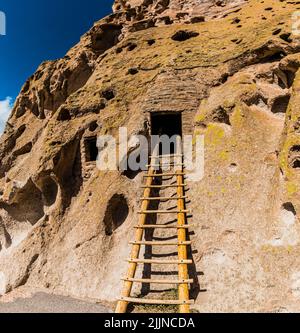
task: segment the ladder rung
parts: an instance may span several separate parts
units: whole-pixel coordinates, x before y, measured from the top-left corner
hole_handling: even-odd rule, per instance
[[[125,281],[139,283],[159,284],[190,284],[194,283],[194,281],[193,279],[177,280],[157,279],[147,279],[129,278],[124,278],[121,280]]]
[[[154,201],[155,200],[174,200],[187,199],[187,196],[184,196],[180,197],[144,197],[140,198],[141,201],[146,200]]]
[[[156,155],[158,156],[151,155],[150,158],[157,158],[172,157],[181,157],[184,155],[182,154],[171,154],[167,155]]]
[[[121,301],[140,304],[147,304],[160,305],[158,304],[165,305],[179,305],[190,304],[194,304],[194,301],[192,300],[182,301],[184,300],[161,300],[147,299],[137,298],[125,297],[121,297],[120,300]]]
[[[191,211],[187,210],[180,210],[182,211],[176,210],[177,211],[173,210],[174,211],[168,210],[146,210],[144,211],[139,211],[138,214],[173,214],[171,213],[176,214],[187,213],[191,213]]]
[[[148,175],[144,175],[144,178],[158,177],[162,177],[167,176],[165,177],[172,176],[183,176],[186,174],[182,172],[178,173],[180,172],[176,173],[166,173],[158,174]]]
[[[168,164],[166,163],[163,163],[159,164],[149,164],[145,166],[148,167],[154,167],[169,166],[183,166],[186,164],[182,163],[175,163],[177,164],[172,163]]]
[[[173,184],[175,185],[151,185],[149,186],[145,185],[140,187],[143,188],[169,188],[180,187],[184,187],[188,185],[186,184],[175,184],[177,185]]]
[[[167,260],[149,259],[127,259],[127,261],[131,263],[144,264],[191,264],[194,262],[191,260]]]
[[[184,225],[180,226],[162,225],[146,225],[140,226],[138,225],[133,228],[140,229],[152,229],[150,228],[156,229],[154,228],[161,229],[186,229],[191,228],[194,226],[192,225]]]
[[[144,245],[161,246],[169,246],[178,245],[176,246],[183,245],[190,245],[193,243],[190,241],[174,242],[156,241],[131,241],[130,244],[133,245]]]

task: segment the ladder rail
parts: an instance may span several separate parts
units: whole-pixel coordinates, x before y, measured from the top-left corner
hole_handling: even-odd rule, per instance
[[[129,302],[124,299],[130,297],[133,285],[133,282],[129,280],[130,281],[124,281],[124,283],[121,295],[122,299],[118,301],[117,306],[115,312],[118,313],[126,313]],[[154,178],[150,176],[155,175],[155,167],[150,166],[148,172],[148,177],[146,182],[147,186],[144,190],[143,198],[151,197],[151,190],[152,192],[151,186],[153,183]],[[129,267],[127,273],[127,278],[134,278],[137,269],[138,263],[134,262],[129,262]],[[137,244],[134,244],[131,251],[130,258],[138,260],[141,248],[141,245]],[[135,242],[141,242],[143,238],[144,233],[144,229],[140,228],[135,231]],[[157,161],[159,153],[159,145],[156,145],[153,152],[153,156],[151,158],[151,165],[154,165]],[[147,218],[148,214],[141,214],[139,218],[139,225],[145,225]],[[149,200],[145,199],[142,203],[142,210],[148,210],[150,204]]]
[[[178,214],[178,226],[186,225],[186,217],[185,213],[180,213],[185,210],[185,200],[181,199],[184,195],[184,187],[181,185],[184,184],[184,178],[182,175],[183,171],[183,167],[176,170],[177,174],[177,194],[178,198],[177,205],[178,211],[180,211]],[[189,298],[189,289],[187,284],[178,284],[178,299],[184,303],[179,305],[179,313],[190,313],[190,305],[188,304]],[[188,279],[188,268],[187,264],[178,264],[178,274],[179,280],[184,280]],[[187,259],[187,245],[178,245],[178,259],[183,261]],[[185,242],[187,234],[186,229],[182,228],[178,228],[178,243]],[[176,142],[176,150],[177,154],[182,154],[182,144],[181,137],[177,137]],[[182,160],[182,157],[177,157],[177,164],[181,164]]]

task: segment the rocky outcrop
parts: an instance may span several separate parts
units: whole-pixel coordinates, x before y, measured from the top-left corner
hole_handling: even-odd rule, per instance
[[[95,137],[101,134],[117,135],[119,126],[126,126],[129,134],[149,134],[149,111],[187,112],[185,127],[188,133],[205,135],[205,175],[203,180],[189,183],[190,207],[193,211],[194,236],[193,257],[195,264],[193,275],[198,281],[191,289],[196,301],[195,308],[201,312],[228,311],[299,311],[300,233],[299,227],[300,151],[298,96],[300,53],[299,39],[291,33],[292,15],[297,8],[297,2],[268,0],[263,1],[132,1],[115,1],[114,13],[96,23],[62,59],[43,63],[22,88],[0,141],[0,291],[2,295],[21,286],[33,287],[73,296],[95,298],[114,303],[121,289],[120,278],[127,268],[123,261],[128,255],[139,204],[141,173],[97,170],[94,159]]]

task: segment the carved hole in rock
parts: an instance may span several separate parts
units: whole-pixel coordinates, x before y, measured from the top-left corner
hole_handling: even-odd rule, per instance
[[[25,126],[24,124],[20,126],[15,133],[10,136],[5,144],[5,147],[6,151],[13,150],[19,137],[24,133],[26,129],[26,124]],[[10,168],[12,164],[13,160],[12,159],[7,163],[0,163],[0,178],[2,178],[6,175],[5,174]]]
[[[182,136],[182,117],[181,113],[171,112],[156,112],[151,114],[151,134],[161,136],[166,135],[170,138],[175,135]],[[170,151],[162,151],[162,147],[160,145],[160,154],[173,154],[175,151],[175,145],[171,143],[170,147]]]
[[[295,145],[291,147],[289,153],[289,166],[295,169],[299,169],[300,167],[300,145]]]
[[[187,39],[193,38],[199,36],[199,33],[193,31],[179,30],[181,31],[177,31],[172,37],[171,36],[172,40],[181,42],[184,41],[189,40]]]
[[[294,216],[298,215],[297,214],[293,204],[290,202],[286,202],[288,203],[284,203],[282,206],[282,210],[283,209],[289,212],[293,213]]]
[[[214,122],[224,123],[228,125],[231,125],[230,121],[230,117],[228,113],[221,107],[214,111],[213,118],[212,118]]]
[[[77,136],[71,141],[65,144],[56,156],[53,162],[54,163],[54,172],[57,178],[61,189],[61,194],[63,210],[69,206],[72,198],[77,195],[82,185],[83,181],[82,163],[81,148],[80,142],[83,132],[79,132]]]
[[[100,114],[101,110],[105,109],[106,105],[104,101],[105,100],[101,101],[98,106],[99,107],[95,107],[91,110],[90,108],[89,111],[91,111],[96,114]]]
[[[127,46],[127,50],[129,51],[133,51],[137,46],[137,44],[133,43],[129,43]]]
[[[124,50],[120,47],[119,46],[116,50],[116,54],[118,54],[122,52]]]
[[[297,213],[294,206],[291,202],[285,202],[281,207],[280,217],[281,223],[282,223],[286,226],[290,226],[295,224],[296,220]]]
[[[282,30],[280,28],[275,30],[274,30],[272,34],[274,35],[274,36],[279,34]]]
[[[286,113],[287,108],[290,100],[290,95],[286,95],[288,96],[283,96],[276,98],[272,106],[271,112],[276,114],[279,113]]]
[[[120,36],[122,27],[120,25],[110,24],[105,24],[101,25],[101,30],[93,34],[91,38],[92,46],[93,49],[98,52],[104,52],[118,43],[119,41],[118,37]]]
[[[28,92],[28,91],[30,87],[30,80],[34,79],[33,78],[33,76],[31,76],[25,83],[22,88],[21,91],[23,94],[27,92]]]
[[[15,137],[16,135],[16,139],[17,139],[24,133],[26,129],[26,125],[21,125],[17,130]]]
[[[49,176],[42,180],[42,192],[45,206],[49,206],[48,207],[52,206],[55,202],[57,197],[58,191],[58,186],[55,180],[54,180]]]
[[[127,169],[129,170],[125,170],[122,174],[123,175],[129,179],[132,180],[136,178],[142,171],[140,170],[134,171],[136,170]]]
[[[39,110],[37,105],[35,104],[34,104],[31,109],[31,111],[37,118],[39,115]]]
[[[105,232],[107,236],[111,236],[115,230],[119,227],[125,222],[127,218],[129,213],[129,209],[128,204],[126,197],[122,194],[115,194],[109,201],[106,210],[104,218]]]
[[[94,122],[90,123],[89,127],[89,131],[94,132],[98,127],[97,121],[92,121]]]
[[[278,81],[278,85],[283,89],[289,88],[292,87],[295,77],[295,72],[288,70],[281,70],[280,73],[275,73],[276,78],[277,76]],[[274,81],[276,82],[275,78]],[[296,69],[295,71],[297,71]]]
[[[279,51],[275,52],[262,58],[260,61],[261,63],[276,62],[282,60],[285,56],[286,54],[282,51]]]
[[[291,146],[290,152],[300,152],[300,145],[296,145],[292,147]]]
[[[73,183],[72,181],[72,186],[70,190],[70,195],[71,197],[76,196],[78,192],[79,192],[82,185],[83,180],[82,173],[82,163],[81,156],[80,145],[78,141],[76,144],[76,147],[75,156],[72,167],[72,172],[71,176]]]
[[[134,75],[138,73],[139,72],[137,68],[131,68],[128,70],[128,74]]]
[[[148,45],[151,46],[155,44],[157,42],[153,39],[151,39],[147,41]]]
[[[259,107],[266,107],[268,102],[266,98],[262,95],[260,93],[256,93],[255,95],[245,100],[244,101],[247,106],[251,106],[255,105]]]
[[[286,82],[283,81],[281,77],[277,76],[278,80],[278,84],[280,88],[285,89],[287,88]]]
[[[110,89],[107,89],[101,93],[104,98],[109,101],[110,100],[111,100],[115,97],[115,93],[113,89],[112,88],[108,88]]]
[[[88,162],[93,162],[97,160],[98,152],[97,141],[97,137],[95,136],[93,137],[88,137],[84,138],[85,157],[85,161]]]
[[[295,122],[294,127],[294,129],[297,134],[299,134],[300,132],[300,119],[299,119]]]
[[[299,169],[300,167],[300,158],[296,158],[292,163],[292,168],[297,169]]]
[[[166,17],[164,20],[165,25],[169,25],[173,24],[173,19],[172,21],[170,17]]]
[[[36,224],[44,215],[44,207],[42,199],[42,193],[30,179],[22,189],[19,189],[15,196],[14,201],[12,205],[3,204],[3,207],[13,219],[19,222],[28,222],[32,225]]]
[[[289,43],[293,42],[291,41],[293,40],[289,37],[291,37],[291,33],[284,33],[280,35],[280,38],[285,41]]]
[[[3,248],[2,243],[7,250],[12,244],[12,240],[11,236],[8,232],[4,224],[0,225],[0,253]],[[1,222],[1,217],[0,220]],[[2,230],[2,234],[1,232]],[[2,241],[1,239],[2,237]]]
[[[26,112],[26,108],[23,106],[21,106],[17,108],[16,111],[16,118],[19,118],[23,116]]]
[[[240,19],[236,17],[236,18],[233,19],[231,23],[232,24],[237,24],[241,22],[241,20]]]
[[[26,144],[22,147],[18,149],[13,152],[13,156],[16,157],[22,155],[27,154],[31,151],[33,146],[32,143],[33,142],[30,142]]]
[[[71,116],[69,110],[65,109],[61,109],[59,112],[57,119],[59,121],[66,121],[71,120]]]
[[[194,16],[196,17],[192,17],[190,21],[192,24],[205,22],[205,17],[203,16]]]
[[[294,72],[287,70],[285,71],[283,71],[287,78],[287,84],[288,84],[287,88],[293,87],[292,86],[294,82],[295,76],[295,72]]]
[[[238,165],[236,163],[232,163],[228,166],[230,167],[228,168],[230,172],[234,173],[238,169]]]

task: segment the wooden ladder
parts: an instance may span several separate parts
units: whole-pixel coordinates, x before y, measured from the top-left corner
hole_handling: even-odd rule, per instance
[[[187,235],[189,226],[186,222],[187,220],[186,215],[188,212],[185,208],[185,195],[184,172],[182,148],[181,138],[178,136],[176,146],[176,154],[171,156],[178,162],[171,164],[176,166],[176,171],[165,173],[163,171],[157,174],[157,167],[163,165],[160,160],[167,155],[160,156],[158,145],[155,149],[150,159],[152,161],[148,167],[148,172],[146,176],[146,185],[141,187],[145,190],[141,201],[141,210],[139,213],[139,222],[135,229],[135,240],[131,242],[132,246],[131,254],[128,260],[129,266],[126,277],[122,279],[125,283],[115,311],[117,313],[125,313],[129,303],[163,305],[178,305],[180,313],[190,313],[190,305],[194,303],[189,297],[189,284],[193,284],[193,279],[190,279],[188,273],[188,265],[192,264],[192,260],[188,259],[188,253],[187,246],[190,246],[191,242],[187,240]],[[133,283],[178,285],[178,299],[174,300],[163,300],[139,298],[131,297]],[[178,265],[178,279],[144,279],[135,277],[138,264],[150,264],[167,265],[174,264]],[[141,246],[168,246],[172,245],[177,246],[178,252],[178,259],[174,260],[146,259],[139,259]],[[177,241],[168,242],[162,241],[143,241],[144,233],[146,229],[175,229],[177,232]],[[158,177],[163,181],[163,177],[176,177],[176,186],[177,192],[175,196],[157,197],[151,196],[153,188],[166,188],[171,186],[157,185],[153,185],[154,180]],[[177,225],[161,224],[147,224],[147,219],[150,214],[177,214]],[[154,201],[170,201],[177,200],[177,210],[149,210],[150,203]]]

